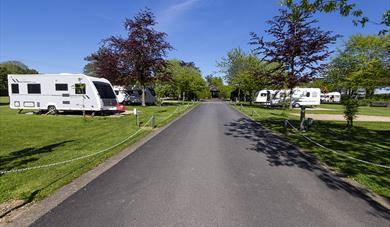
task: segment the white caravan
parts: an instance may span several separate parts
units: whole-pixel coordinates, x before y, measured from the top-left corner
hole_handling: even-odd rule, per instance
[[[329,93],[321,94],[321,102],[324,103],[340,103],[341,99],[341,95],[340,92],[331,92]]]
[[[273,101],[274,103],[275,101],[275,100],[279,98],[279,90],[259,90],[261,91],[257,92],[256,97],[254,102],[257,103],[268,105],[271,105]]]
[[[10,74],[8,77],[8,84],[11,109],[26,109],[45,110],[54,113],[58,110],[63,111],[113,111],[117,110],[117,100],[111,84],[107,79],[91,77],[81,74],[40,74],[22,75]]]
[[[294,88],[292,92],[292,103],[294,107],[305,106],[309,106],[320,105],[320,88]],[[262,90],[258,92],[255,102],[267,105],[276,106],[281,104],[285,98],[285,96],[288,101],[290,94],[289,96],[290,90]]]
[[[133,88],[129,90],[128,89],[129,99],[129,100],[125,102],[128,104],[141,104],[142,102],[142,90],[138,88]],[[147,88],[149,87],[145,88],[145,103],[151,105],[155,104],[156,100],[155,95],[156,95],[154,90],[151,88]]]
[[[126,90],[125,87],[121,86],[114,86],[113,88],[116,95],[117,99],[119,103],[123,103],[128,100],[129,95]]]
[[[305,106],[311,106],[320,105],[320,96],[321,92],[319,88],[294,88],[293,91],[292,98],[293,102],[292,102],[294,107]]]

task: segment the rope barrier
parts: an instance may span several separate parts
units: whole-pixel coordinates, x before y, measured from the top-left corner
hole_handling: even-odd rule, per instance
[[[379,164],[371,162],[353,157],[349,156],[345,154],[332,149],[324,146],[324,145],[321,144],[308,137],[303,134],[286,119],[286,120],[288,124],[293,130],[297,132],[303,137],[307,140],[322,148],[332,152],[336,154],[352,160],[366,164],[375,166],[387,169],[390,169],[390,166],[382,165],[384,164]],[[260,117],[260,115],[254,109],[254,113],[258,116]],[[242,109],[242,103],[241,105],[241,111]]]
[[[327,150],[344,157],[352,160],[370,165],[371,165],[388,169],[390,169],[390,166],[388,166],[371,162],[364,160],[352,157],[345,154],[332,149],[325,146],[315,141],[308,137],[303,134],[287,120],[286,120],[288,124],[292,128],[297,132],[303,137],[307,140],[322,148]]]
[[[2,171],[0,171],[0,175],[2,175],[10,173],[15,173],[24,172],[30,170],[45,168],[61,165],[87,158],[94,156],[112,149],[124,143],[134,137],[140,132],[145,129],[147,125],[149,125],[153,117],[151,117],[141,128],[121,141],[109,147],[91,154],[86,155],[71,159],[59,162],[36,166],[23,168],[19,169],[14,169]],[[181,106],[178,106],[173,113],[170,114],[165,120],[169,118],[175,114],[176,113],[181,111],[179,107]],[[189,103],[185,106],[185,110],[189,107]]]
[[[59,162],[43,165],[36,166],[23,168],[19,169],[14,169],[2,171],[0,171],[0,175],[2,175],[10,173],[15,173],[24,172],[30,170],[45,168],[56,166],[60,165],[65,164],[79,160],[91,157],[107,151],[112,149],[124,143],[134,137],[140,132],[145,129],[148,124],[150,124],[152,117],[141,127],[141,128],[121,141],[109,147],[91,154],[86,155],[71,159]],[[176,108],[175,112],[170,115],[172,115],[176,112],[178,108]]]

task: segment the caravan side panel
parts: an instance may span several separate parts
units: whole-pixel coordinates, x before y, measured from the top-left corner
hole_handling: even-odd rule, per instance
[[[50,106],[55,106],[57,110],[85,110],[96,111],[101,110],[101,106],[97,99],[96,90],[86,76],[81,74],[71,74],[67,75],[55,74],[39,74],[35,75],[8,75],[9,83],[10,109],[30,109],[45,110]]]

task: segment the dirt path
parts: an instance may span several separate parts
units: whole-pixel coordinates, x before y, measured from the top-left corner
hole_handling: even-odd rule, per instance
[[[339,121],[345,121],[345,119],[343,115],[339,114],[306,114],[306,118],[312,118],[315,120],[320,120]],[[382,116],[361,115],[360,115],[357,115],[357,119],[356,117],[355,121],[376,122],[390,122],[390,117]],[[301,115],[298,113],[292,113],[292,115],[299,116]]]

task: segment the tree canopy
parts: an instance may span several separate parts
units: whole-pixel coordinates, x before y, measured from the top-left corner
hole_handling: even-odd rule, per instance
[[[139,84],[142,89],[142,104],[145,105],[145,86],[151,84],[156,80],[158,76],[165,78],[170,74],[162,73],[166,68],[166,62],[164,59],[168,51],[172,49],[171,45],[166,40],[166,33],[157,31],[153,28],[156,24],[155,17],[153,13],[148,9],[140,11],[134,18],[125,20],[124,27],[127,33],[127,37],[116,36],[112,36],[104,41],[103,45],[97,52],[92,54],[88,59],[96,63],[96,72],[99,76],[103,76],[115,84],[122,85]]]
[[[156,85],[156,91],[159,97],[172,97],[181,99],[186,100],[198,99],[207,97],[208,90],[206,85],[206,81],[202,77],[199,70],[192,61],[189,63],[175,59],[167,60],[167,67],[166,72],[171,75],[171,79],[167,81],[159,81]]]
[[[313,25],[318,21],[313,19],[311,12],[300,12],[296,15],[286,10],[281,9],[280,14],[267,22],[271,27],[265,31],[273,38],[266,42],[263,37],[259,37],[256,33],[251,33],[251,40],[250,44],[254,47],[253,52],[263,60],[269,62],[278,63],[283,72],[287,72],[287,76],[283,73],[278,74],[273,78],[277,83],[286,88],[292,89],[300,83],[305,82],[317,75],[325,66],[323,61],[327,59],[333,51],[328,50],[328,45],[335,43],[338,36],[329,31],[323,31]]]
[[[390,84],[390,35],[356,35],[349,38],[342,49],[338,50],[336,57],[332,60],[330,65],[327,70],[325,80],[328,84],[332,85],[333,89],[347,88],[352,94],[359,88],[367,88],[367,95],[372,95],[373,91],[376,86],[385,86]]]
[[[382,28],[379,34],[384,34],[389,32],[390,22],[390,9],[385,9],[380,21],[375,21],[365,16],[363,10],[359,9],[353,1],[349,0],[326,0],[328,1],[320,0],[296,0],[298,1],[290,0],[282,0],[282,5],[285,5],[291,9],[295,14],[302,11],[311,12],[316,12],[316,11],[328,13],[337,12],[343,16],[354,16],[353,23],[355,25],[359,25],[365,26],[366,23],[372,23],[382,27]]]
[[[10,74],[38,74],[38,71],[34,69],[31,69],[27,66],[21,62],[17,61],[6,61],[1,63],[0,64],[0,94],[3,95],[8,95],[8,84],[7,75]]]

